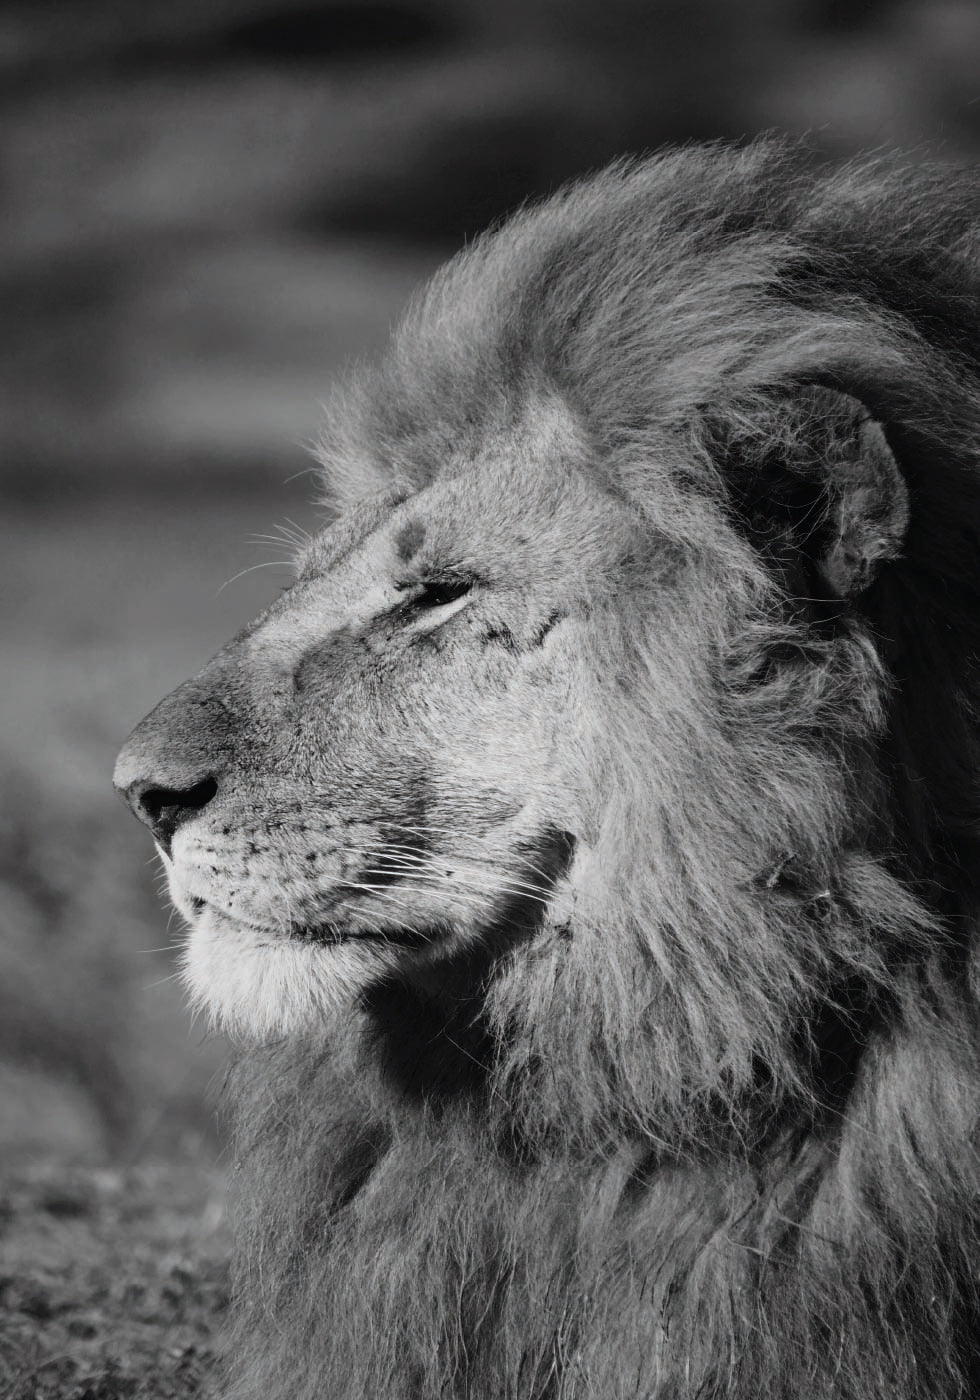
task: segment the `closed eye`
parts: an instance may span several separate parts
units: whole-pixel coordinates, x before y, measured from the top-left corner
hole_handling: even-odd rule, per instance
[[[436,609],[457,601],[471,591],[474,580],[460,575],[448,575],[441,578],[435,578],[423,581],[418,590],[408,601],[408,606],[413,609]],[[405,583],[404,588],[413,586]]]

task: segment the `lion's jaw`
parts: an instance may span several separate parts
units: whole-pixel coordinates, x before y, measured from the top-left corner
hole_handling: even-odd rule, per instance
[[[573,845],[588,822],[584,792],[591,721],[587,706],[591,601],[583,593],[579,560],[601,537],[607,554],[619,546],[608,503],[563,465],[560,510],[552,489],[508,491],[499,466],[483,472],[477,464],[410,497],[369,501],[312,541],[296,584],[201,672],[143,721],[120,760],[121,786],[140,768],[215,773],[218,792],[199,811],[185,812],[164,855],[173,902],[191,925],[182,966],[193,1004],[231,1032],[256,1040],[314,1031],[373,982],[400,969],[418,973],[489,937],[499,946],[526,941],[546,924]],[[190,785],[164,776],[155,780],[161,788]],[[572,726],[577,743],[561,739]]]

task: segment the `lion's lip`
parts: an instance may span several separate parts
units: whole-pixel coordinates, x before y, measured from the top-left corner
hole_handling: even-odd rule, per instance
[[[340,943],[346,941],[353,936],[353,932],[329,921],[315,924],[292,925],[287,932],[290,940],[299,942],[323,944],[327,945]]]
[[[395,927],[389,929],[359,928],[328,918],[322,918],[314,922],[294,922],[288,927],[265,925],[234,917],[198,895],[188,897],[195,918],[201,916],[210,909],[223,923],[251,934],[257,934],[271,939],[323,946],[335,946],[351,942],[375,943],[402,948],[422,947],[432,942],[433,934],[431,930],[417,930]]]
[[[396,928],[380,931],[376,929],[357,929],[327,921],[314,925],[295,925],[288,930],[288,937],[294,941],[325,946],[337,945],[349,942],[370,942],[406,948],[418,947],[430,941],[430,935],[412,930]]]

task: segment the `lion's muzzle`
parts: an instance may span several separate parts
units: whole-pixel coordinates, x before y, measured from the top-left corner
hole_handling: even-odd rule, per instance
[[[223,763],[221,756],[229,716],[221,700],[201,687],[199,678],[183,684],[162,701],[134,730],[118,756],[113,777],[115,788],[140,821],[148,827],[161,848],[169,855],[176,830],[217,796]]]

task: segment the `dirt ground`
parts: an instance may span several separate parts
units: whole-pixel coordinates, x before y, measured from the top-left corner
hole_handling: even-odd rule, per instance
[[[228,1242],[220,1175],[189,1162],[146,1162],[135,1168],[82,1167],[74,1163],[36,1161],[0,1170],[0,1393],[4,1400],[179,1400],[209,1395],[217,1374],[215,1334],[227,1304]]]

